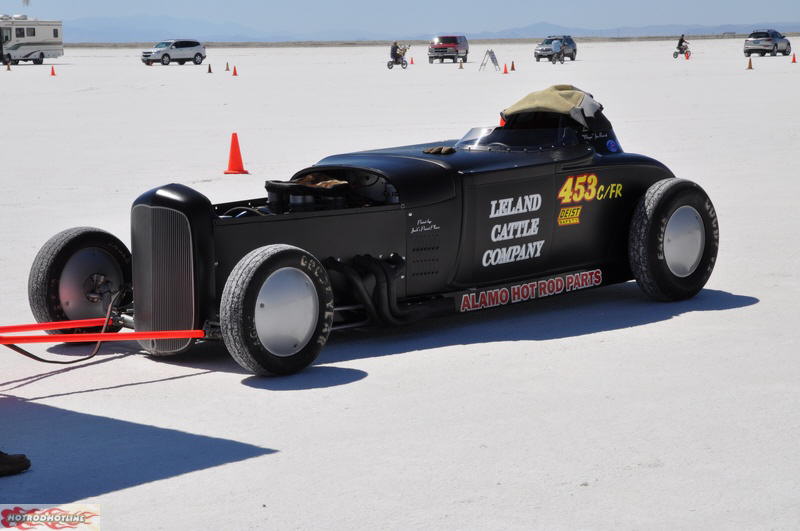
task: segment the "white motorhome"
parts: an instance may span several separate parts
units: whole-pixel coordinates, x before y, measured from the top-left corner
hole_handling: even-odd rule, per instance
[[[21,61],[29,61],[35,64],[42,64],[45,58],[56,58],[63,55],[62,21],[46,21],[34,19],[30,19],[25,15],[0,15],[0,57],[3,63],[17,64]]]

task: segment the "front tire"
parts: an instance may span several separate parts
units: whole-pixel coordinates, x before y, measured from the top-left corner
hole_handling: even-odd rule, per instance
[[[639,286],[646,294],[655,299],[665,301],[674,301],[690,298],[699,292],[707,282],[714,268],[719,245],[719,230],[716,212],[708,196],[700,186],[688,180],[671,178],[656,182],[649,188],[638,204],[630,225],[628,250],[630,267]]]
[[[775,56],[777,55],[778,49],[777,44],[775,44],[772,49],[770,53],[770,55],[774,57]]]
[[[163,55],[160,61],[162,65],[167,66],[170,64],[171,59],[169,55],[168,54],[164,54],[166,55]]]
[[[78,227],[65,230],[55,235],[44,244],[36,256],[31,267],[28,284],[28,294],[30,307],[37,322],[52,322],[105,317],[106,309],[103,301],[90,299],[100,285],[106,287],[113,293],[132,284],[131,253],[121,241],[110,233],[91,227]],[[51,331],[47,333],[87,333],[100,331],[97,327],[81,329]],[[130,295],[125,295],[125,299],[116,301],[118,306],[130,303]],[[119,327],[108,327],[108,331],[118,331]]]
[[[394,65],[394,61],[388,61],[387,64],[387,68],[391,70],[392,69]]]
[[[293,246],[280,244],[261,247],[247,254],[233,269],[224,287],[220,307],[220,323],[224,343],[234,360],[244,368],[256,374],[290,374],[302,370],[314,361],[327,341],[333,322],[333,295],[327,272],[320,262],[308,252]]]

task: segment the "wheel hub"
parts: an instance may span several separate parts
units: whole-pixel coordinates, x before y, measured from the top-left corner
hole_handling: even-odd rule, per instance
[[[81,250],[72,255],[66,262],[59,279],[59,301],[62,308],[67,317],[72,320],[102,317],[104,313],[102,305],[102,296],[104,292],[109,292],[122,286],[123,280],[123,274],[119,266],[109,253],[98,247],[90,247]]]
[[[675,210],[668,220],[664,235],[664,253],[667,266],[674,275],[680,278],[688,277],[695,272],[702,258],[705,246],[705,230],[703,220],[698,211],[691,206],[685,205]]]
[[[317,326],[319,309],[319,302],[315,286],[306,273],[293,267],[285,267],[277,270],[270,274],[262,285],[256,298],[254,314],[255,325],[259,340],[268,351],[279,357],[286,357],[294,355],[306,346],[312,337]]]

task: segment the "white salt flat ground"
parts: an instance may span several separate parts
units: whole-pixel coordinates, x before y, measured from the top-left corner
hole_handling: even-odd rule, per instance
[[[197,188],[217,201],[260,195],[265,178],[283,178],[331,153],[458,137],[470,127],[496,123],[499,111],[530,91],[567,82],[592,92],[604,105],[625,149],[661,159],[679,176],[700,181],[716,204],[721,226],[719,263],[706,289],[694,299],[673,305],[650,302],[631,283],[513,308],[442,319],[413,328],[336,336],[311,369],[289,378],[250,378],[219,348],[207,347],[175,359],[155,360],[136,354],[132,344],[112,343],[87,367],[60,370],[3,351],[0,367],[0,449],[28,452],[35,464],[30,473],[0,480],[0,503],[55,504],[83,500],[99,504],[108,529],[570,529],[792,529],[800,522],[800,360],[797,336],[800,120],[800,66],[783,57],[754,58],[755,70],[747,71],[739,40],[696,41],[692,61],[671,59],[672,42],[581,44],[578,61],[555,66],[532,61],[530,46],[494,46],[501,62],[515,61],[519,71],[509,75],[476,71],[485,47],[473,47],[470,63],[461,71],[451,64],[428,65],[421,47],[410,50],[417,63],[406,71],[386,70],[384,48],[210,49],[211,76],[204,66],[144,67],[133,50],[72,49],[56,63],[57,78],[48,77],[49,67],[19,66],[0,73],[2,140],[0,144],[0,324],[31,321],[26,296],[27,269],[39,246],[52,234],[71,225],[93,225],[111,230],[127,242],[129,203],[142,191],[174,180]],[[249,176],[224,176],[230,132],[238,131]],[[239,69],[238,79],[223,73],[226,60]],[[49,352],[76,355],[79,349],[54,346]]]

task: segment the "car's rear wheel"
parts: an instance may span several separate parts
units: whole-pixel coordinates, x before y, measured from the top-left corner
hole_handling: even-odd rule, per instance
[[[325,344],[331,329],[333,318],[333,294],[326,270],[314,256],[296,247],[281,244],[261,247],[244,256],[232,271],[224,287],[220,307],[220,324],[225,345],[232,356],[242,367],[257,374],[290,374],[303,369],[314,361]]]
[[[575,52],[570,55],[570,57],[571,61],[575,61],[576,59],[576,52]]]
[[[44,54],[42,53],[40,53],[38,57],[32,60],[33,64],[38,65],[42,65],[44,61]]]
[[[171,59],[169,55],[168,54],[164,54],[166,55],[163,55],[160,61],[162,65],[166,66],[170,64]]]
[[[535,56],[535,58],[536,62],[540,62],[541,57],[539,56]]]
[[[114,293],[131,284],[131,253],[121,241],[110,233],[91,227],[78,227],[61,231],[46,242],[35,257],[29,274],[28,289],[29,303],[36,322],[47,322],[99,318],[105,316],[108,302]],[[72,329],[72,333],[96,332],[99,328]],[[127,298],[116,301],[117,305],[130,303],[129,294],[123,294]],[[109,327],[109,331],[117,331],[119,327]],[[65,333],[61,330],[49,333]]]
[[[761,51],[760,53],[759,51],[759,55],[762,57],[763,57],[767,54],[766,53],[765,51]]]
[[[431,57],[429,57],[429,64],[432,64],[434,61],[435,60]]]
[[[194,64],[198,65],[202,64],[202,63],[204,59],[201,53],[196,53],[193,59]]]
[[[718,250],[719,231],[716,212],[708,196],[699,185],[687,180],[670,178],[658,181],[649,188],[637,206],[630,226],[628,251],[630,267],[639,286],[646,294],[657,300],[672,301],[690,298],[700,291],[709,279],[714,267]]]
[[[748,57],[752,56],[751,55],[751,52],[745,52],[745,56]]]
[[[791,51],[791,45],[787,45],[787,46],[784,52],[783,53],[784,56],[786,56],[790,55]]]

